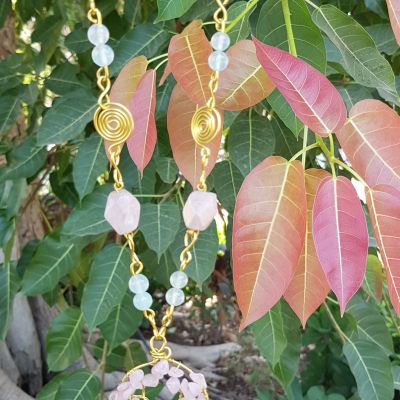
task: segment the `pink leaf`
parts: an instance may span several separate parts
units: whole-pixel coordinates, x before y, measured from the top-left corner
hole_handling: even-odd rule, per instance
[[[341,130],[339,130],[336,134],[341,145],[354,169],[364,178],[370,187],[380,184],[388,184],[400,190],[400,118],[397,112],[384,103],[377,100],[367,99],[359,102],[354,105],[350,111],[349,118]]]
[[[168,109],[167,118],[168,132],[171,146],[174,158],[181,172],[194,188],[199,183],[199,179],[201,175],[201,148],[194,140],[191,131],[191,121],[197,106],[188,99],[180,87],[176,85],[172,93]],[[217,159],[221,141],[222,133],[222,129],[208,145],[210,152],[210,156],[206,172],[207,177],[213,168]],[[222,111],[220,116],[224,117]]]
[[[193,102],[200,105],[204,105],[210,97],[210,92],[208,87],[212,71],[208,65],[208,58],[212,50],[210,43],[205,34],[200,20],[194,20],[181,33],[176,35],[171,39],[168,51],[168,67],[173,74],[177,82],[189,99]]]
[[[362,284],[365,273],[368,248],[368,234],[366,221],[360,201],[354,188],[350,181],[344,177],[327,177],[322,182],[317,193],[313,209],[313,235],[318,257],[330,286],[338,298],[342,314],[344,313],[346,305]]]
[[[306,200],[303,167],[299,161],[290,162],[280,157],[269,157],[254,168],[245,179],[238,195],[234,214],[233,227],[233,264],[234,284],[239,304],[243,317],[241,328],[245,327],[260,318],[272,308],[285,292],[291,280],[304,244],[306,221]]]
[[[228,68],[220,73],[218,88],[216,95],[217,104],[220,108],[228,110],[241,110],[253,106],[263,100],[273,91],[275,87],[262,67],[257,59],[255,46],[253,42],[249,40],[241,40],[228,49],[227,54],[229,58],[229,64]]]
[[[256,47],[258,59],[275,85],[288,102],[299,119],[312,130],[321,136],[327,136],[331,133],[341,128],[345,121],[346,117],[346,109],[343,100],[339,93],[333,85],[325,76],[302,60],[291,55],[287,52],[265,44],[253,38]]]
[[[155,119],[156,79],[156,74],[154,70],[148,70],[144,75],[140,81],[135,94],[130,104],[129,108],[132,113],[134,124],[134,130],[132,135],[128,138],[127,142],[129,153],[142,175],[144,169],[151,159],[157,140],[157,133]]]
[[[329,291],[329,287],[323,270],[317,256],[312,233],[312,212],[315,198],[319,185],[325,178],[329,176],[329,173],[320,169],[309,169],[305,171],[305,184],[307,200],[307,215],[305,243],[292,280],[284,296],[287,301],[302,323],[304,328],[307,321],[310,316],[321,304],[325,299]]]
[[[385,267],[388,289],[391,301],[396,312],[400,317],[400,192],[393,188],[387,185],[379,185],[367,190],[367,203],[371,218],[372,224],[382,260]]]
[[[400,46],[400,4],[399,0],[386,0],[389,13],[390,20],[393,32],[394,32],[398,45]]]

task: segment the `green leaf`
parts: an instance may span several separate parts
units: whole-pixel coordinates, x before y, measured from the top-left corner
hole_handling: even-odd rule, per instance
[[[132,307],[132,302],[133,296],[131,292],[126,292],[121,303],[116,306],[111,312],[108,317],[99,327],[104,337],[108,342],[111,350],[133,335],[141,324],[143,317],[142,313]]]
[[[201,288],[205,280],[211,275],[214,270],[219,246],[215,222],[213,222],[207,230],[201,232],[198,239],[191,252],[193,257],[185,272],[187,273],[189,277],[193,279],[199,286]],[[179,257],[184,247],[184,236],[186,231],[186,227],[182,226],[179,231],[175,241],[171,246],[171,250],[173,258],[177,266],[180,264]]]
[[[379,52],[372,39],[362,26],[351,17],[347,15],[332,5],[324,5],[313,13],[313,20],[326,34],[339,50],[343,58],[343,62],[349,74],[360,84],[370,87],[378,87],[386,90],[390,92],[395,92],[395,84],[393,71],[389,63]]]
[[[236,25],[230,30],[229,30],[228,34],[231,40],[231,45],[243,39],[247,39],[250,34],[250,24],[249,20],[250,16],[255,9],[254,6],[250,11],[246,13]],[[230,6],[228,9],[228,21],[232,21],[242,13],[246,8],[248,4],[246,1],[238,1]]]
[[[282,309],[282,313],[284,325],[284,330],[287,341],[288,344],[282,353],[279,361],[272,369],[274,375],[286,390],[292,382],[297,371],[300,358],[301,339],[299,322],[296,316],[285,301],[281,303]]]
[[[114,307],[121,303],[126,291],[130,273],[129,267],[130,263],[129,251],[124,247],[112,244],[104,248],[96,257],[91,268],[88,281],[85,287],[83,294],[81,307],[90,332],[97,326],[106,320]]]
[[[357,332],[352,332],[351,338],[363,339],[374,343],[389,355],[394,352],[392,337],[386,325],[385,320],[380,313],[375,304],[364,302],[361,296],[354,296],[347,307],[346,312],[353,316],[357,324]]]
[[[97,100],[92,94],[85,90],[76,90],[66,95],[59,99],[55,100],[54,104],[46,113],[44,117],[43,122],[37,133],[37,141],[38,145],[42,146],[50,144],[61,144],[67,141],[75,138],[81,134],[88,122],[92,120],[97,104]]]
[[[163,181],[163,182],[168,183],[170,184],[175,182],[179,171],[177,166],[173,158],[169,157],[158,157],[156,163],[156,169],[158,174]]]
[[[394,387],[396,390],[400,390],[400,366],[394,365],[396,366],[392,366],[392,372]]]
[[[195,19],[207,20],[213,13],[215,9],[215,0],[197,0],[194,4],[184,16],[182,16],[181,20],[184,25],[190,22]]]
[[[168,202],[153,204],[151,203],[143,204],[141,210],[141,215],[139,228],[142,232],[148,246],[157,253],[158,258],[159,260],[161,256],[174,240],[180,227],[181,215],[180,209],[176,203]]]
[[[70,374],[69,372],[65,372],[57,375],[50,380],[40,391],[36,396],[36,400],[57,400],[57,393],[59,389],[61,382],[69,376]]]
[[[377,25],[366,26],[365,29],[369,34],[372,38],[376,45],[379,51],[385,53],[389,55],[393,55],[397,51],[399,47],[394,36],[393,31],[390,24],[375,24]]]
[[[13,95],[4,95],[0,97],[0,136],[8,133],[8,131],[15,122],[21,111],[21,101],[19,96]]]
[[[148,58],[153,57],[168,41],[170,37],[169,33],[165,31],[157,25],[152,24],[144,24],[138,25],[133,29],[129,31],[122,37],[115,50],[115,57],[111,67],[111,74],[114,75],[121,70],[123,66],[133,58],[139,55],[143,55]]]
[[[155,21],[156,22],[164,21],[172,19],[181,17],[184,13],[188,11],[193,4],[194,4],[196,0],[181,0],[177,1],[171,0],[157,0],[158,11],[158,15]]]
[[[59,242],[49,236],[40,243],[32,260],[30,265],[26,269],[23,279],[22,290],[25,295],[34,295],[46,293],[55,287],[61,278],[69,273],[74,267],[78,261],[80,250],[76,244],[70,243]]]
[[[288,159],[295,155],[302,147],[301,141],[294,137],[291,131],[277,118],[273,117],[271,121],[274,125],[274,131],[276,144],[275,149],[275,155],[279,155]]]
[[[140,258],[144,264],[148,267],[149,276],[157,282],[167,288],[170,287],[170,277],[172,273],[178,270],[178,266],[175,262],[172,256],[170,249],[163,253],[158,263],[154,261],[156,261],[156,254],[152,250],[148,249],[140,254]]]
[[[379,301],[382,299],[383,291],[383,267],[381,262],[376,255],[368,255],[367,260],[367,264],[365,277],[363,285],[370,296],[372,296],[375,300]]]
[[[267,118],[252,112],[252,108],[242,111],[234,121],[230,128],[228,139],[228,152],[232,161],[245,177],[256,165],[274,152],[275,142],[275,138],[273,130],[273,125]]]
[[[46,340],[47,363],[50,371],[61,371],[68,367],[81,355],[82,351],[83,338],[82,334],[83,320],[83,315],[79,308],[72,307],[64,310],[54,318],[49,329]]]
[[[271,94],[267,99],[268,102],[272,108],[272,109],[289,129],[290,129],[295,138],[298,138],[299,134],[304,128],[304,126],[296,116],[288,103],[278,90],[274,90]]]
[[[235,205],[236,197],[243,181],[243,177],[241,173],[237,167],[229,160],[225,160],[216,164],[212,173],[212,177],[214,181],[215,190],[217,194],[218,198],[222,205],[228,212],[232,213],[234,209]]]
[[[269,312],[251,326],[254,334],[257,346],[262,354],[269,362],[272,366],[276,365],[287,345],[287,340],[284,332],[281,308],[281,304],[277,303]]]
[[[2,93],[9,89],[13,88],[21,84],[23,77],[23,72],[29,72],[24,69],[21,70],[21,65],[24,66],[23,54],[12,54],[0,61],[0,93]],[[29,66],[27,66],[27,67],[29,71]]]
[[[343,99],[345,103],[347,110],[350,111],[354,104],[355,104],[361,100],[373,97],[372,91],[366,87],[356,84],[349,84],[345,86],[338,86],[337,88]]]
[[[387,20],[388,16],[387,8],[385,0],[364,0],[367,8],[377,14],[381,17]]]
[[[49,77],[45,80],[45,84],[46,88],[56,93],[61,95],[65,95],[72,91],[81,89],[86,87],[77,77],[79,70],[78,66],[67,62],[65,62],[54,69]]]
[[[102,140],[100,136],[96,134],[93,134],[83,142],[79,148],[78,152],[73,164],[73,176],[75,187],[81,200],[83,198],[88,194],[92,192],[96,184],[97,179],[107,168],[108,161]]]
[[[83,28],[79,28],[72,31],[65,39],[65,43],[64,43],[66,47],[78,54],[82,53],[88,50],[93,48],[93,46],[89,41],[87,37],[87,29]]]
[[[48,64],[47,63],[53,54],[58,45],[59,40],[61,35],[61,31],[64,25],[64,21],[60,16],[56,15],[51,15],[42,20],[43,21],[38,20],[36,28],[33,32],[31,38],[32,42],[41,42],[41,47],[40,56],[43,57],[44,64]]]
[[[11,179],[27,178],[35,175],[44,164],[46,160],[47,151],[43,148],[35,146],[35,137],[28,137],[23,143],[15,147],[10,153],[8,165],[0,169],[0,182]]]
[[[111,228],[104,216],[104,211],[108,195],[112,189],[111,185],[107,184],[96,188],[96,189],[83,200],[81,205],[77,207],[72,211],[63,227],[62,234],[70,236],[78,236],[95,235],[109,231]]]
[[[0,294],[1,292],[0,301],[0,340],[5,340],[10,321],[11,320],[12,304],[14,297],[18,290],[20,286],[20,279],[17,273],[15,266],[11,263],[7,263],[0,266]]]
[[[345,343],[343,347],[343,352],[349,364],[349,366],[356,380],[359,394],[363,400],[392,400],[394,395],[393,379],[391,369],[390,361],[384,351],[373,343],[365,340],[358,339],[353,341],[351,340]]]
[[[147,362],[147,356],[143,350],[142,345],[138,342],[134,342],[129,344],[126,348],[126,353],[125,357],[124,364],[126,370],[129,370],[137,366]]]
[[[81,369],[72,373],[71,375],[61,382],[57,396],[57,400],[97,400],[100,390],[100,381],[96,375],[96,371],[92,372],[92,373],[85,369]]]
[[[318,70],[324,73],[326,68],[326,55],[324,42],[320,31],[314,23],[304,0],[289,0],[289,7],[291,15],[291,21],[296,49],[298,58],[299,57]],[[286,28],[285,20],[282,7],[282,2],[279,0],[267,0],[263,5],[257,22],[256,35],[259,40],[272,46],[278,47],[283,50],[289,51],[289,47]]]

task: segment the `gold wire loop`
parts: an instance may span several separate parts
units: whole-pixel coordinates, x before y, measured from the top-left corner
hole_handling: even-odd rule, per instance
[[[203,146],[209,144],[216,136],[222,127],[222,120],[221,115],[217,109],[207,106],[202,107],[198,108],[192,118],[191,124],[191,128],[193,137],[197,144]]]
[[[183,250],[180,255],[180,266],[179,270],[184,271],[189,263],[191,262],[192,258],[191,250],[194,246],[198,239],[199,233],[199,231],[192,230],[188,229],[185,234],[184,240],[185,246]]]
[[[134,124],[130,111],[124,106],[118,103],[109,103],[106,108],[98,107],[94,116],[94,124],[97,131],[102,138],[115,144],[121,144],[125,142],[132,132]]]
[[[219,31],[225,31],[226,23],[228,16],[226,6],[227,5],[229,0],[216,0],[217,3],[219,7],[215,13],[214,14],[214,20],[216,24],[216,29]]]
[[[91,7],[88,12],[87,17],[89,21],[95,24],[102,24],[102,16],[100,10],[94,6],[92,8],[92,4],[91,3]]]

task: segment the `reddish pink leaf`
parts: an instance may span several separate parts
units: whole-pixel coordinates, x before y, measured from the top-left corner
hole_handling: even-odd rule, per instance
[[[229,59],[229,65],[227,69],[220,73],[218,88],[216,95],[217,103],[221,108],[228,110],[239,110],[251,107],[264,99],[272,92],[275,87],[262,67],[257,59],[255,46],[253,42],[249,40],[243,40],[234,44],[227,52]]]
[[[394,32],[398,45],[400,46],[400,4],[399,0],[386,0],[389,13],[390,20],[393,32]]]
[[[151,159],[157,140],[157,133],[155,119],[156,87],[156,72],[153,70],[148,70],[140,81],[135,94],[130,104],[129,108],[132,114],[134,121],[134,130],[132,135],[128,138],[127,142],[129,153],[142,175],[144,169]]]
[[[323,180],[317,192],[313,209],[313,236],[317,254],[330,286],[338,298],[342,314],[344,313],[346,305],[362,284],[365,273],[368,248],[368,234],[366,221],[360,201],[352,184],[346,177],[329,177]]]
[[[201,105],[206,103],[210,96],[208,87],[212,71],[208,65],[208,58],[212,50],[211,46],[202,28],[202,22],[199,20],[195,20],[188,25],[181,33],[176,35],[171,39],[168,51],[169,66],[177,82],[189,99],[194,103]]]
[[[364,178],[370,187],[380,184],[387,184],[395,187],[400,191],[400,118],[395,111],[385,104],[377,100],[362,100],[353,106],[348,120],[341,130],[337,132],[338,139],[349,160],[358,173]]]
[[[140,80],[145,73],[147,68],[148,62],[147,58],[144,56],[139,56],[134,58],[124,66],[115,80],[111,88],[110,95],[110,100],[113,102],[122,104],[128,108],[137,88],[137,86]],[[105,145],[107,156],[109,156],[108,149],[111,143],[105,140]]]
[[[400,317],[400,192],[392,187],[387,185],[378,185],[367,191],[367,203],[375,235],[379,248],[382,260],[385,267],[389,293],[393,307]]]
[[[171,73],[170,65],[168,61],[165,67],[162,75],[159,82],[159,86],[162,86],[168,78]]]
[[[243,315],[241,329],[260,318],[269,311],[285,292],[291,280],[304,244],[306,221],[306,200],[303,167],[299,161],[290,162],[280,157],[269,157],[254,168],[245,179],[238,195],[234,214],[233,227],[233,263],[234,283],[239,305]]]
[[[147,58],[144,56],[139,56],[134,58],[124,66],[115,80],[112,86],[110,93],[110,101],[123,104],[125,107],[129,107],[131,101],[136,90],[140,80],[145,73],[147,68],[148,62]]]
[[[305,243],[292,280],[284,296],[287,301],[302,323],[303,327],[305,327],[307,320],[322,303],[325,299],[330,289],[323,270],[318,258],[315,247],[312,234],[312,213],[315,197],[319,186],[323,179],[329,176],[328,172],[318,169],[310,169],[305,171],[305,184],[307,200],[307,214]]]
[[[176,85],[172,93],[168,109],[167,118],[168,131],[171,146],[174,158],[181,172],[194,188],[198,184],[201,173],[201,147],[197,145],[192,136],[191,129],[191,121],[196,109],[196,105],[191,102],[185,95],[180,87]],[[216,162],[220,146],[222,134],[222,129],[208,146],[211,152],[208,165],[206,171],[208,176]],[[222,111],[220,116],[224,117]]]
[[[346,117],[346,109],[343,100],[339,93],[333,85],[325,76],[302,60],[291,55],[287,52],[265,44],[253,38],[256,47],[258,59],[275,85],[288,102],[296,115],[301,121],[316,133],[322,136],[327,136],[331,133],[341,128],[345,121]]]

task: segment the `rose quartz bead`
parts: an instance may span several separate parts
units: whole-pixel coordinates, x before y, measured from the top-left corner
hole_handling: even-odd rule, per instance
[[[199,373],[194,373],[194,372],[189,375],[193,382],[198,383],[196,384],[200,385],[201,389],[205,389],[207,386],[205,378],[203,374]]]
[[[177,378],[172,377],[167,380],[166,385],[167,388],[172,395],[174,395],[179,392],[180,388],[180,382],[178,378]]]
[[[167,360],[161,360],[151,368],[151,373],[156,376],[160,379],[164,377],[169,371],[169,364]]]
[[[185,224],[188,229],[190,229],[202,231],[208,228],[217,213],[217,198],[216,194],[210,192],[194,191],[189,195],[187,200],[183,209],[183,215]]]
[[[145,387],[156,387],[159,383],[159,378],[156,376],[152,374],[146,374],[143,379],[142,382]]]
[[[131,232],[137,228],[139,224],[140,214],[140,204],[136,197],[124,189],[111,192],[108,196],[104,215],[106,219],[117,233],[121,235]]]

